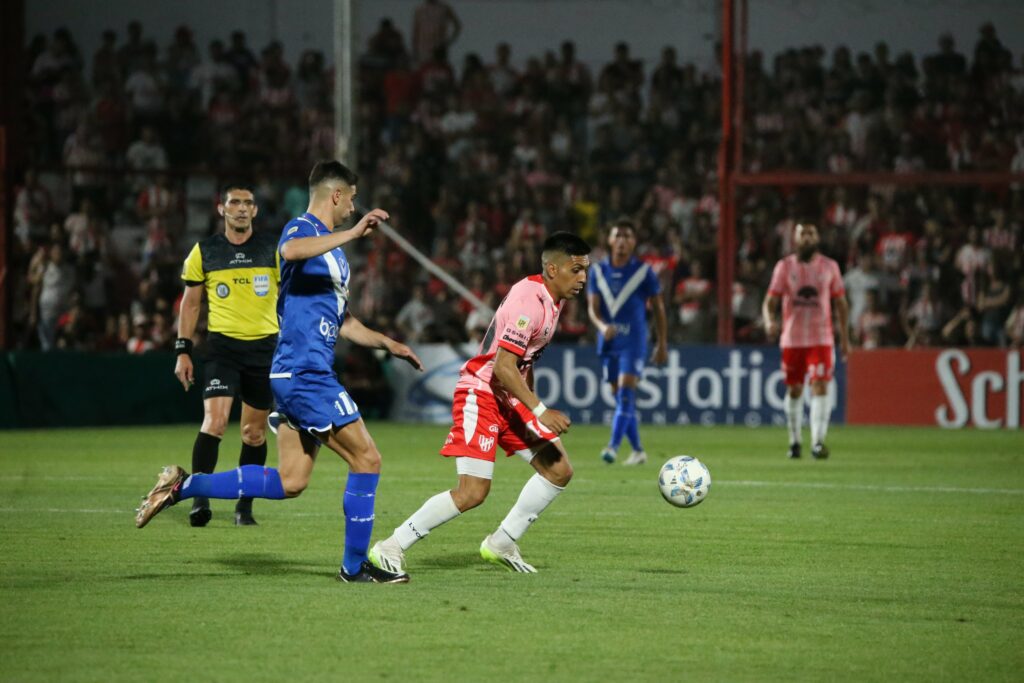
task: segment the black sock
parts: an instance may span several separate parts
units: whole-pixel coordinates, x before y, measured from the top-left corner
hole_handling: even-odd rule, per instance
[[[239,459],[239,466],[250,465],[265,465],[267,458],[267,444],[265,440],[261,445],[254,446],[242,443]]]
[[[254,446],[250,445],[243,442],[241,448],[239,459],[239,466],[250,465],[257,465],[261,466],[265,465],[267,457],[267,444],[265,440],[262,445]],[[251,510],[252,498],[243,497],[240,498],[236,507],[237,510]]]
[[[218,459],[218,451],[221,438],[201,432],[199,432],[194,443],[192,458],[192,473],[213,473],[216,467]]]

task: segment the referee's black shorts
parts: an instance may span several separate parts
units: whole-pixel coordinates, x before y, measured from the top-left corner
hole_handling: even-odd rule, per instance
[[[210,332],[207,339],[203,370],[204,382],[203,399],[239,395],[244,403],[258,410],[269,410],[274,403],[269,380],[272,359],[278,336],[272,335],[254,340],[239,340],[218,333]]]

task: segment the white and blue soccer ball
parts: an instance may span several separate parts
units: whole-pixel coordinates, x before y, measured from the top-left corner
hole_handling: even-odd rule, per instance
[[[692,507],[698,505],[707,497],[711,484],[711,478],[708,468],[696,458],[688,455],[679,455],[671,458],[660,468],[658,480],[660,491],[667,502],[678,507]]]

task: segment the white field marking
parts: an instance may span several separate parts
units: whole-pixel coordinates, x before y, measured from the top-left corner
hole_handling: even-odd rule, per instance
[[[893,493],[948,493],[1024,495],[1024,489],[989,488],[985,487],[956,487],[852,484],[822,482],[799,482],[752,480],[730,480],[716,479],[712,475],[712,487],[725,486],[770,487],[819,489],[880,492]],[[602,485],[595,479],[575,477],[571,485]],[[635,480],[630,483],[649,486],[650,482],[646,480]]]
[[[908,492],[913,493],[952,493],[1024,495],[1024,489],[1015,489],[967,487],[921,486],[887,485],[847,484],[820,482],[798,482],[747,480],[716,480],[712,478],[713,486],[717,484],[757,487],[782,487],[793,488],[826,489],[896,493]]]

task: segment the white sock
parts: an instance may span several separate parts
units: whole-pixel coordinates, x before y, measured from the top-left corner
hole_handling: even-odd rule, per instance
[[[444,491],[427,500],[413,515],[394,530],[393,538],[398,542],[403,551],[407,549],[427,535],[432,530],[458,516],[460,513],[449,491]]]
[[[499,526],[499,530],[504,532],[508,537],[514,541],[518,540],[528,529],[541,513],[564,489],[553,484],[538,473],[533,475],[524,486],[517,501],[506,517]]]
[[[784,407],[789,435],[789,440],[790,444],[801,444],[801,436],[803,413],[803,406],[802,397],[793,398],[787,391],[784,401]]]
[[[824,442],[826,437],[830,418],[830,400],[827,395],[811,397],[811,424],[812,442],[816,445]]]

